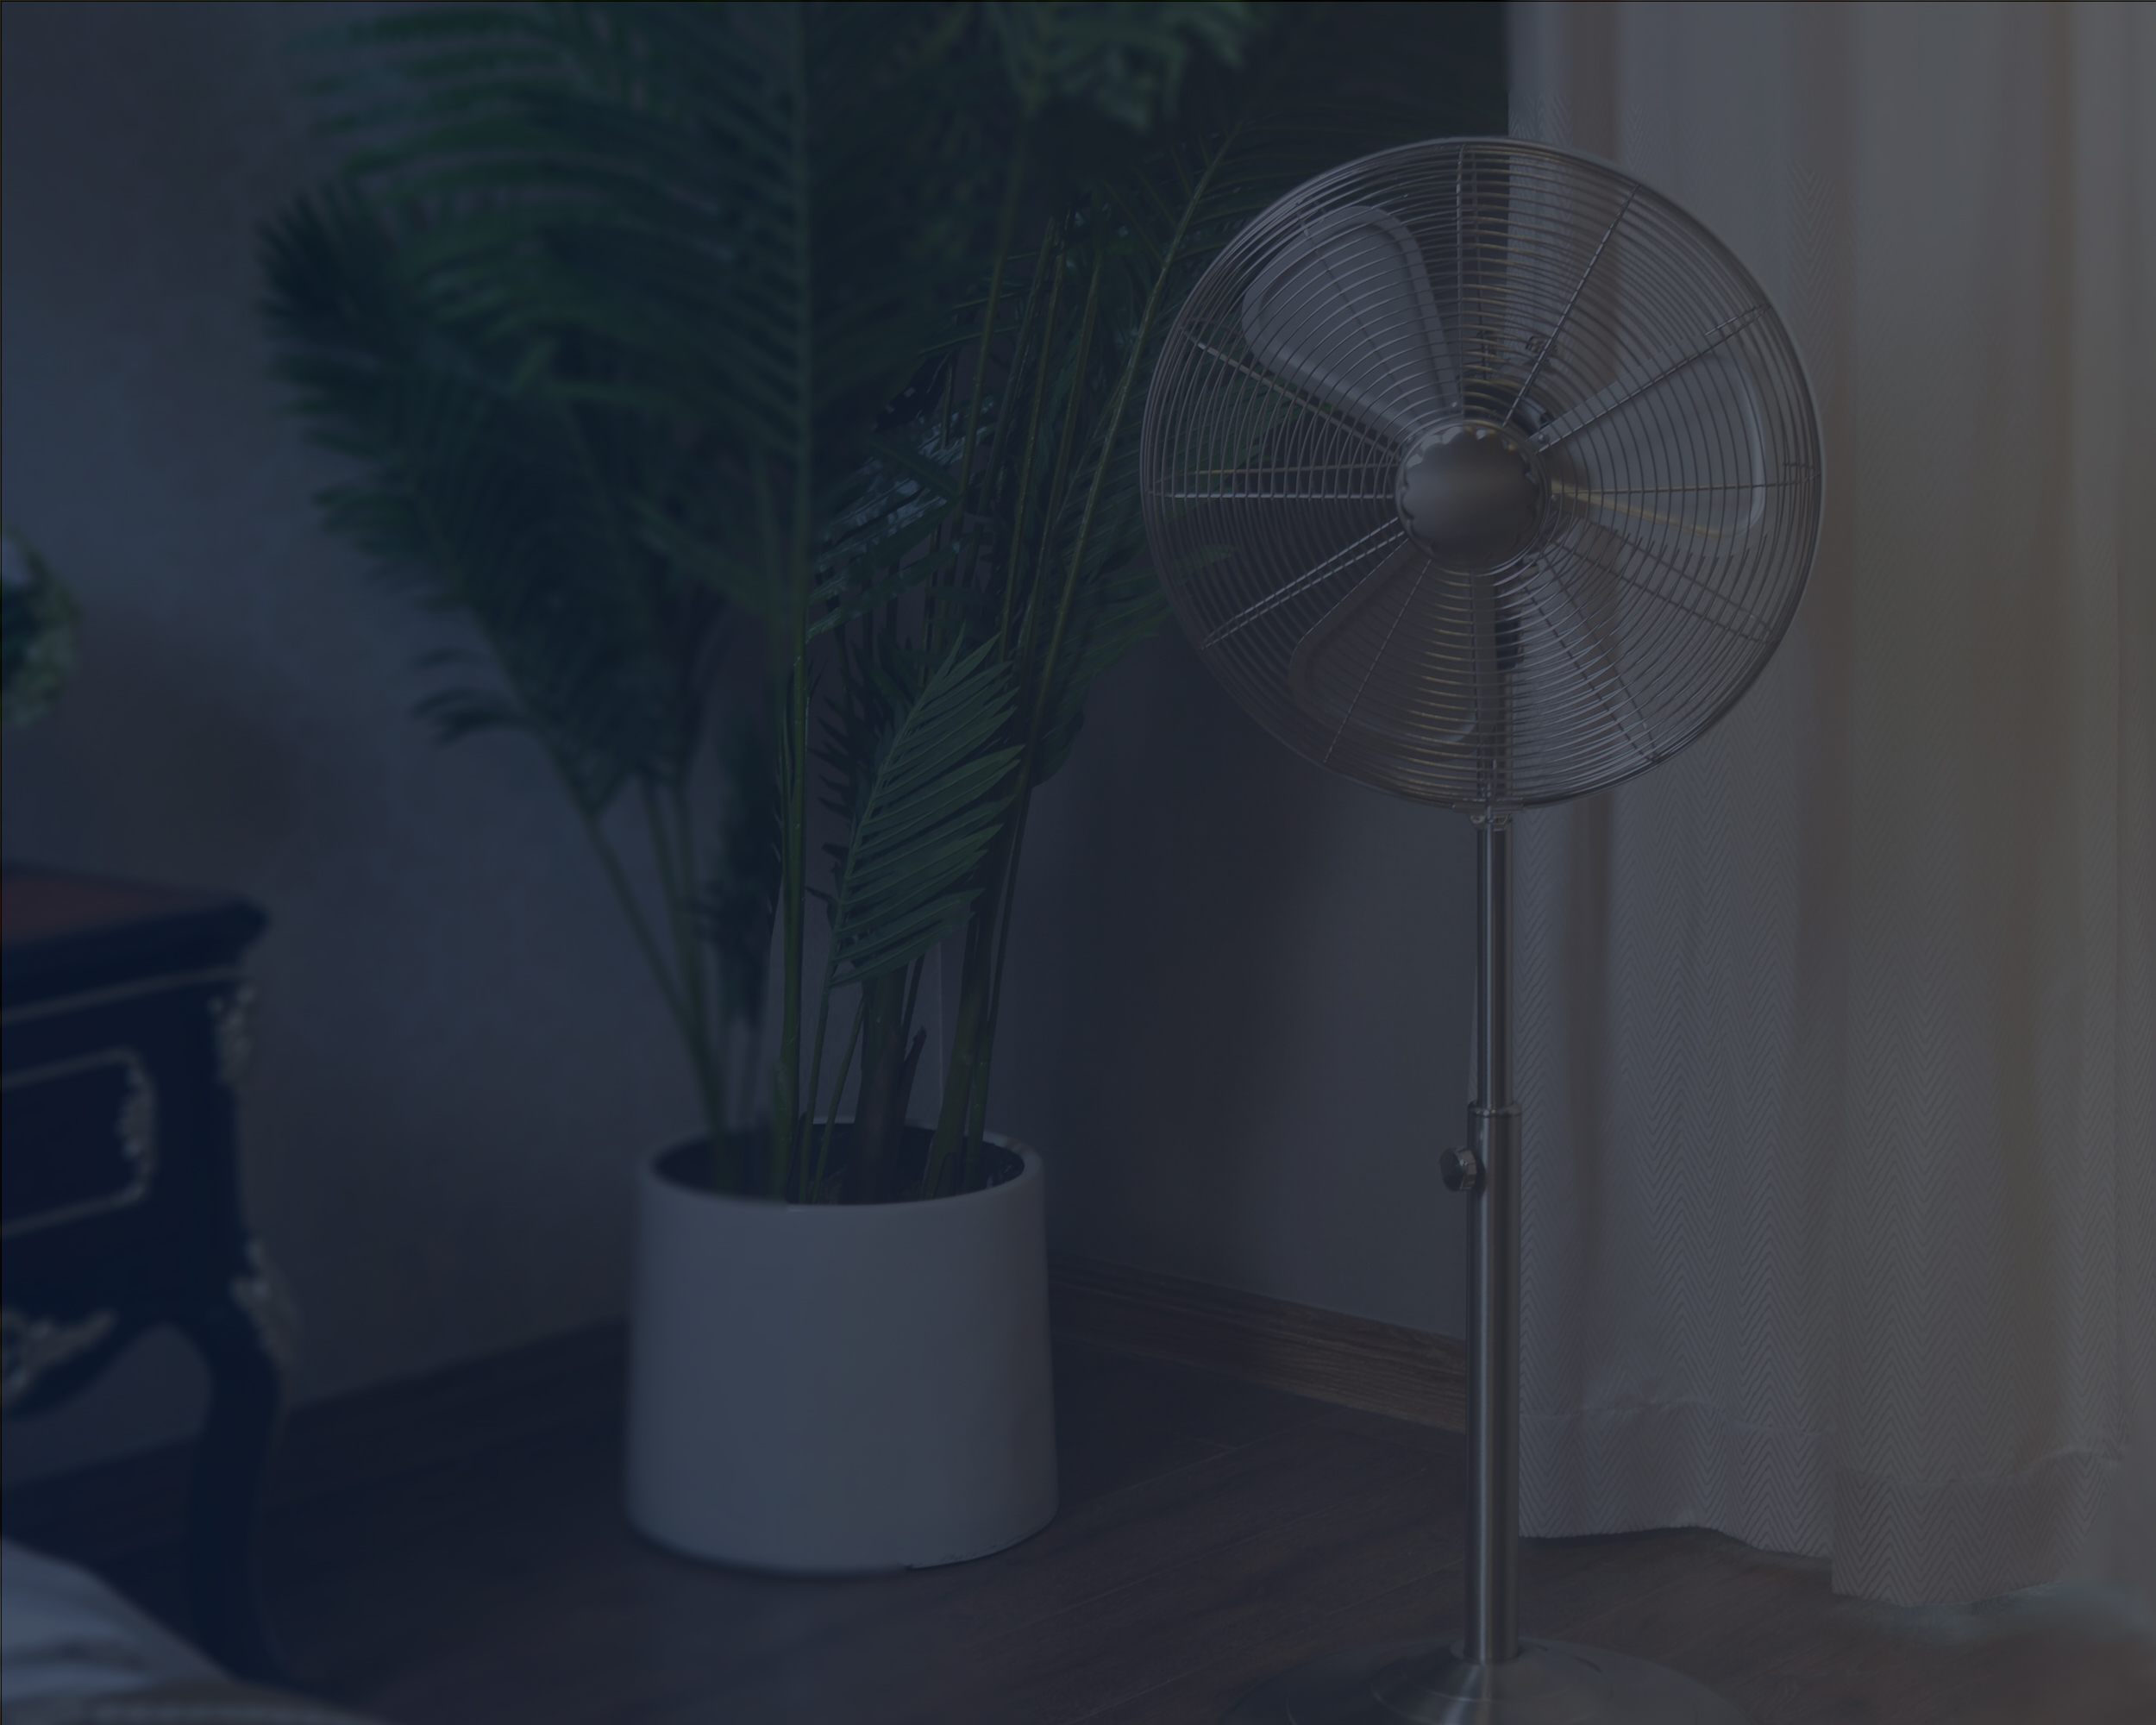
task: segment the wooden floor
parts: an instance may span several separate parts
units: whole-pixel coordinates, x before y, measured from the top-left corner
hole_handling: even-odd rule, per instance
[[[587,1340],[574,1393],[514,1364],[439,1381],[417,1401],[389,1393],[301,1416],[268,1520],[264,1565],[273,1617],[294,1665],[325,1692],[404,1725],[650,1725],[770,1721],[1206,1722],[1262,1678],[1302,1659],[1364,1642],[1457,1630],[1463,1445],[1455,1433],[1280,1392],[1215,1374],[1065,1342],[1057,1352],[1063,1508],[1043,1534],[1000,1555],[941,1571],[819,1583],[736,1574],[671,1558],[628,1531],[618,1507],[617,1343]],[[2156,1719],[2156,1651],[2107,1596],[2040,1591],[1972,1611],[1894,1612],[1834,1598],[1821,1565],[1764,1556],[1717,1535],[1683,1532],[1529,1545],[1521,1615],[1529,1634],[1594,1643],[1664,1661],[1724,1690],[1765,1725],[1825,1720],[1902,1725],[2148,1725]],[[147,1546],[122,1531],[147,1522],[122,1496],[170,1490],[142,1472],[10,1501],[10,1533],[81,1550],[149,1607],[180,1622],[176,1552],[154,1513]],[[368,1458],[399,1438],[393,1422],[424,1417],[430,1435],[417,1459],[386,1480]]]

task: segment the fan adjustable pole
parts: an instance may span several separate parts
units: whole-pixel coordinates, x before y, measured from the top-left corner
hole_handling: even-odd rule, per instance
[[[1484,742],[1480,773],[1486,803],[1471,815],[1477,835],[1477,910],[1470,1141],[1474,1177],[1458,1182],[1467,1201],[1468,1484],[1463,1657],[1476,1665],[1497,1665],[1517,1658],[1520,1327],[1520,1113],[1514,1089],[1514,888],[1512,812],[1495,801],[1505,787],[1512,742],[1514,652],[1518,631],[1487,583],[1477,581],[1472,599],[1477,660],[1493,669],[1478,687],[1477,728]]]
[[[1518,1617],[1520,1328],[1520,1116],[1514,1081],[1514,916],[1512,812],[1488,806],[1472,812],[1477,839],[1476,975],[1470,1148],[1445,1153],[1445,1182],[1468,1199],[1467,1481],[1463,1632],[1459,1642],[1388,1643],[1320,1659],[1277,1678],[1242,1698],[1223,1725],[1745,1725],[1744,1715],[1720,1697],[1668,1669],[1606,1650],[1520,1639]]]
[[[1721,1697],[1670,1669],[1607,1650],[1519,1638],[1518,1605],[1520,1322],[1520,1113],[1514,1090],[1514,920],[1512,812],[1487,806],[1471,813],[1477,832],[1477,938],[1471,1148],[1445,1153],[1445,1182],[1468,1199],[1468,1478],[1463,1633],[1459,1642],[1389,1642],[1322,1659],[1278,1677],[1241,1698],[1223,1725],[1745,1725],[1745,1715]]]
[[[1514,915],[1511,818],[1506,811],[1489,808],[1475,817],[1478,833],[1476,978],[1472,1122],[1475,1178],[1464,1185],[1469,1201],[1467,1308],[1469,1485],[1463,1653],[1473,1663],[1495,1665],[1517,1657],[1520,1342],[1520,1116],[1513,1081]]]

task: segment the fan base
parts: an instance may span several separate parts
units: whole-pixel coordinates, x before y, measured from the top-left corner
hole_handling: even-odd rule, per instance
[[[1269,1681],[1231,1709],[1222,1725],[1748,1725],[1747,1716],[1720,1696],[1668,1668],[1634,1658],[1567,1643],[1526,1641],[1517,1659],[1490,1666],[1466,1660],[1457,1647],[1434,1642],[1396,1642],[1320,1659]]]

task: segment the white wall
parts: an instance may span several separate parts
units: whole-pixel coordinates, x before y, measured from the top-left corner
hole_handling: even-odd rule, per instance
[[[1451,1333],[1461,1333],[1463,1270],[1457,1207],[1436,1180],[1436,1150],[1463,1136],[1472,976],[1474,856],[1467,822],[1329,776],[1281,748],[1235,708],[1172,626],[1100,685],[1074,762],[1038,797],[1018,906],[993,1113],[1057,1154],[1050,1226],[1056,1246]]]
[[[622,1304],[630,1159],[692,1122],[688,1087],[596,868],[535,755],[506,740],[436,750],[408,718],[416,656],[441,639],[317,529],[307,496],[330,471],[279,417],[254,311],[256,225],[323,166],[307,135],[288,38],[323,17],[265,5],[9,5],[4,9],[0,323],[4,511],[74,586],[85,612],[83,669],[54,717],[5,741],[4,819],[8,856],[247,893],[273,918],[254,963],[264,1004],[243,1120],[249,1205],[309,1320],[300,1395],[317,1396],[611,1316]],[[1158,639],[1104,682],[1078,757],[1037,808],[999,1076],[997,1120],[1050,1152],[1056,1246],[1456,1333],[1460,1316],[1458,1225],[1433,1172],[1463,1107],[1471,864],[1465,824],[1328,779],[1282,751],[1236,714],[1178,638]],[[9,1481],[172,1434],[192,1419],[200,1392],[178,1349],[145,1347],[74,1407],[9,1430]]]

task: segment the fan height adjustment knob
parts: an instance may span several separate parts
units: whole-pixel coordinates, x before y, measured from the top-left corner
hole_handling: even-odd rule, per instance
[[[1478,1189],[1482,1180],[1482,1169],[1478,1159],[1470,1149],[1448,1148],[1441,1154],[1440,1164],[1441,1178],[1448,1189],[1470,1194]]]
[[[1469,572],[1491,571],[1512,561],[1532,542],[1541,511],[1544,490],[1538,461],[1523,439],[1501,427],[1467,423],[1444,428],[1422,438],[1402,461],[1396,477],[1396,501],[1401,520],[1414,542],[1445,568]]]

